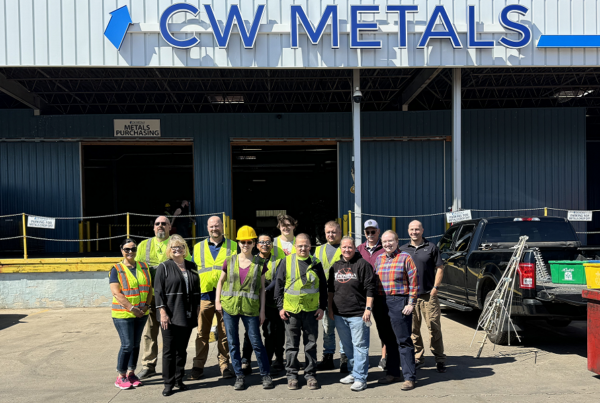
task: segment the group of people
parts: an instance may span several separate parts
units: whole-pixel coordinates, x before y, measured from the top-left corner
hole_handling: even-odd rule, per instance
[[[356,392],[367,388],[371,320],[373,316],[383,348],[379,366],[387,372],[377,383],[388,384],[404,381],[401,390],[412,390],[415,386],[417,369],[424,365],[424,347],[420,329],[423,321],[427,326],[438,373],[446,371],[437,289],[443,278],[443,266],[438,248],[423,237],[423,225],[418,221],[410,222],[408,231],[411,241],[400,247],[397,233],[389,230],[381,234],[376,220],[367,220],[364,225],[366,242],[356,247],[353,237],[343,236],[337,221],[325,223],[326,244],[318,246],[314,252],[308,234],[294,234],[297,223],[290,215],[279,215],[278,222],[279,235],[274,239],[268,234],[257,234],[252,227],[244,226],[238,230],[236,242],[224,237],[222,220],[216,216],[210,217],[207,226],[209,237],[195,245],[192,255],[185,241],[180,235],[170,235],[170,222],[166,216],[159,216],[154,223],[155,236],[137,245],[133,239],[125,239],[121,244],[123,261],[112,268],[109,274],[111,290],[113,294],[112,317],[121,340],[115,385],[124,390],[142,385],[142,380],[156,375],[158,330],[162,333],[163,347],[162,372],[165,396],[173,395],[174,389],[186,390],[187,386],[183,383],[189,338],[196,327],[195,354],[189,379],[202,379],[208,354],[211,327],[216,314],[218,359],[223,378],[235,378],[234,390],[245,390],[245,376],[252,372],[251,356],[254,351],[264,389],[274,388],[272,377],[285,369],[289,389],[299,389],[299,372],[302,368],[308,389],[319,389],[316,371],[334,369],[333,355],[336,349],[335,329],[340,339],[340,372],[348,375],[339,380]],[[323,322],[323,360],[317,364],[318,322]],[[301,364],[298,359],[301,337],[304,345],[305,362]],[[246,328],[243,343],[239,338],[240,320]],[[141,349],[142,371],[134,374]],[[259,254],[253,255],[255,246]]]

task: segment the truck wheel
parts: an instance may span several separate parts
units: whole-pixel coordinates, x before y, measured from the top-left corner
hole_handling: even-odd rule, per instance
[[[569,325],[572,321],[571,319],[565,318],[551,318],[553,319],[548,319],[546,320],[547,324],[553,327],[565,327]]]
[[[507,345],[509,340],[509,334],[508,330],[509,326],[508,319],[501,325],[496,325],[488,335],[488,339],[494,344],[499,345]],[[491,298],[494,290],[490,290],[486,295],[484,305],[485,307]],[[516,338],[515,332],[511,330],[510,334],[510,338],[511,344]]]

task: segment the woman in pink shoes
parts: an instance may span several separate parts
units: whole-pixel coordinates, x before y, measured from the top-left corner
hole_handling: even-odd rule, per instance
[[[112,317],[121,341],[121,347],[118,354],[117,367],[118,375],[114,385],[121,389],[129,389],[143,384],[135,374],[136,365],[138,360],[142,333],[148,317],[149,306],[145,303],[151,299],[151,280],[148,266],[143,262],[136,262],[135,258],[137,250],[137,244],[131,239],[125,239],[120,247],[124,260],[111,268],[109,275],[110,288],[113,295],[112,308]]]

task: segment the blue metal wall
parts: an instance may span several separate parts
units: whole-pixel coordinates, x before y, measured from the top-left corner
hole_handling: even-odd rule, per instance
[[[586,208],[585,161],[585,110],[573,108],[498,110],[464,111],[463,119],[463,207],[475,209],[501,209],[546,206],[574,209]],[[194,142],[194,181],[197,212],[231,212],[230,138],[309,138],[350,139],[352,135],[351,116],[345,113],[323,114],[242,114],[127,115],[133,119],[161,118],[162,138],[188,138]],[[363,157],[363,213],[401,215],[441,213],[451,204],[451,143],[442,141],[419,141],[397,142],[366,141],[362,143]],[[119,115],[63,116],[33,116],[31,111],[5,111],[0,111],[0,138],[113,138],[113,119],[124,117]],[[451,116],[449,111],[428,112],[400,112],[364,113],[362,117],[362,136],[367,139],[375,137],[451,137]],[[340,145],[340,215],[353,207],[353,196],[349,191],[351,184],[352,144],[343,141]],[[423,220],[429,235],[437,235],[444,229],[442,216]],[[23,211],[2,205],[0,215]],[[446,193],[443,192],[444,156],[446,163]],[[29,144],[34,149],[47,147],[49,143]],[[78,164],[77,155],[67,154],[64,158],[72,158]],[[0,180],[3,195],[6,181]],[[398,221],[399,232],[406,223]],[[77,166],[70,173],[79,175]],[[79,211],[78,207],[71,210],[73,215]],[[583,224],[577,229],[585,230]]]
[[[79,143],[44,143],[0,142],[0,215],[26,212],[33,215],[53,217],[64,217],[79,216],[81,212],[81,197],[79,151]],[[78,239],[78,220],[56,220],[56,230],[27,229],[29,235],[59,239]],[[78,243],[62,242],[49,242],[44,249],[48,252],[69,252],[78,250]],[[17,221],[2,221],[3,226],[13,228],[4,231],[8,237],[10,232],[19,230],[20,217]],[[42,243],[31,239],[29,245],[32,250]],[[7,249],[6,244],[1,248]]]

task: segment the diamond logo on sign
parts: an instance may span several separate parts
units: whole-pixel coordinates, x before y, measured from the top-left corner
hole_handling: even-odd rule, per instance
[[[471,210],[466,210],[462,211],[459,211],[446,213],[447,222],[452,224],[464,221],[471,220],[472,218],[471,214]]]

